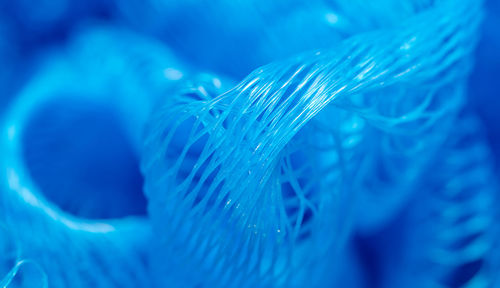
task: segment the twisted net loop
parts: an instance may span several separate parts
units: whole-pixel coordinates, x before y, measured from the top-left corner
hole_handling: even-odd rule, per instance
[[[444,141],[463,102],[464,80],[470,68],[470,54],[476,42],[475,34],[481,14],[479,1],[465,1],[458,8],[453,1],[434,1],[403,23],[360,34],[346,40],[333,49],[303,54],[289,60],[270,64],[256,70],[231,90],[224,92],[210,83],[199,83],[174,95],[153,117],[148,132],[143,168],[146,178],[146,193],[150,200],[150,210],[156,231],[162,236],[159,268],[169,283],[188,283],[189,287],[200,285],[224,287],[302,287],[307,283],[314,286],[329,280],[328,270],[335,264],[335,249],[340,246],[354,216],[346,200],[356,194],[361,204],[361,212],[377,211],[378,217],[360,217],[358,224],[365,229],[374,229],[389,219],[415,189],[410,183],[423,175],[423,171]]]

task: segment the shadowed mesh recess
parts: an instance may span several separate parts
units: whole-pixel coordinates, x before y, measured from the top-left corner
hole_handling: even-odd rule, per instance
[[[46,198],[68,213],[84,218],[95,219],[118,218],[133,215],[146,215],[146,201],[141,190],[143,180],[138,167],[137,158],[117,118],[109,107],[82,101],[60,101],[50,103],[41,108],[30,120],[24,133],[23,142],[23,153],[28,171]]]

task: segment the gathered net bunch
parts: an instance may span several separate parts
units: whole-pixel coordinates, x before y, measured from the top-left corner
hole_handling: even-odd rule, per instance
[[[453,1],[409,1],[412,5],[401,5],[408,20],[389,19],[390,24],[375,24],[369,29],[341,42],[333,48],[304,54],[286,61],[272,63],[257,69],[231,90],[225,92],[211,84],[198,83],[171,96],[150,121],[143,164],[151,215],[155,232],[159,238],[155,265],[160,281],[193,287],[304,287],[332,283],[330,271],[336,267],[336,249],[342,245],[342,240],[352,227],[369,231],[381,226],[406,205],[419,188],[415,183],[429,177],[427,170],[436,157],[441,157],[450,132],[458,133],[456,119],[464,104],[465,80],[471,65],[471,54],[477,40],[477,28],[481,18],[481,1],[462,1],[459,6]],[[455,173],[443,164],[443,178]],[[350,7],[339,0],[338,7]],[[456,287],[450,282],[443,282],[450,287]]]

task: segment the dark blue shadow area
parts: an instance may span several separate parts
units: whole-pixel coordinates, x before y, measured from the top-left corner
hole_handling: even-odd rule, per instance
[[[481,38],[475,54],[475,67],[471,74],[469,82],[469,97],[472,105],[482,120],[486,130],[491,147],[495,155],[497,170],[500,165],[500,116],[498,111],[500,111],[500,90],[498,81],[500,73],[500,59],[499,55],[500,47],[500,1],[494,0],[486,1],[485,18],[483,22]]]
[[[380,231],[370,235],[355,234],[352,238],[352,242],[356,252],[356,256],[359,260],[363,274],[366,287],[375,288],[380,288],[389,287],[389,283],[394,284],[395,280],[404,269],[402,269],[400,259],[403,258],[405,246],[404,241],[405,233],[401,231],[403,227],[407,226],[406,219],[408,218],[404,210],[400,215]]]
[[[112,110],[105,107],[80,101],[50,103],[38,111],[27,125],[23,140],[23,152],[28,170],[35,182],[48,199],[65,211],[74,215],[86,218],[116,218],[134,215],[146,215],[146,201],[142,191],[143,180],[138,167],[138,160],[125,134]]]

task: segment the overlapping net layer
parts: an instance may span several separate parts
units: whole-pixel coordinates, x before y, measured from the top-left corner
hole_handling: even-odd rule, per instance
[[[439,175],[445,178],[454,175],[461,163],[451,167],[441,163],[436,164],[435,159],[448,153],[449,135],[465,135],[465,131],[457,130],[457,115],[465,104],[464,94],[465,80],[471,65],[471,54],[477,40],[477,27],[481,18],[481,1],[464,1],[457,5],[454,1],[408,2],[413,14],[399,23],[381,27],[374,25],[373,30],[348,38],[333,48],[309,53],[259,68],[226,93],[213,81],[194,84],[172,96],[152,119],[147,135],[143,167],[153,226],[159,239],[154,265],[161,282],[192,287],[289,287],[326,286],[334,282],[329,272],[335,269],[336,249],[341,246],[345,234],[354,227],[369,232],[387,223],[421,188],[417,183],[430,183],[428,168],[439,164]],[[452,267],[443,267],[444,271],[454,271]],[[440,280],[427,272],[434,282]],[[485,251],[477,257],[487,257]]]

